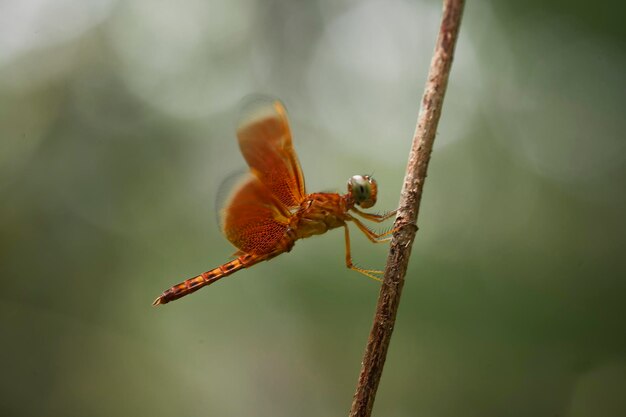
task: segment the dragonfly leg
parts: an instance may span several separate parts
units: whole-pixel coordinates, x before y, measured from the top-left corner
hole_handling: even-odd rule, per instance
[[[396,214],[397,210],[393,210],[385,213],[381,215],[381,214],[368,213],[361,211],[354,206],[351,210],[355,212],[358,215],[368,220],[378,223],[384,222],[386,220],[392,217]]]
[[[389,242],[391,239],[390,235],[397,229],[392,229],[382,233],[377,233],[370,229],[358,219],[350,215],[350,220],[352,220],[361,231],[365,234],[368,239],[374,243],[382,243]]]
[[[344,224],[345,237],[346,257],[346,266],[350,269],[354,270],[361,273],[366,276],[382,283],[382,279],[378,275],[382,274],[385,271],[375,270],[370,270],[361,268],[353,264],[351,255],[350,244],[349,229],[347,224]]]

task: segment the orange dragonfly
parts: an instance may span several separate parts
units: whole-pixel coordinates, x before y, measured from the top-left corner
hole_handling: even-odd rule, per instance
[[[297,240],[324,233],[329,230],[344,227],[346,252],[345,259],[347,267],[379,281],[382,271],[363,269],[354,265],[351,258],[348,222],[353,222],[373,243],[387,242],[393,230],[378,235],[353,215],[379,223],[395,215],[395,210],[382,215],[362,212],[356,207],[371,208],[377,201],[377,183],[370,175],[355,175],[348,180],[347,194],[329,193],[315,193],[307,194],[303,175],[292,144],[291,135],[285,108],[280,101],[263,98],[249,103],[238,126],[237,135],[241,151],[250,169],[250,173],[232,192],[221,214],[223,232],[231,243],[238,249],[233,260],[176,285],[165,291],[154,301],[153,305],[165,304],[189,294],[239,270],[273,258],[292,249]]]

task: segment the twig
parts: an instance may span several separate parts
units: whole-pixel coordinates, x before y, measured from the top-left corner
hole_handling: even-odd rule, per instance
[[[463,10],[464,0],[444,0],[442,21],[431,64],[414,135],[395,224],[396,231],[391,242],[384,279],[380,292],[373,324],[367,344],[358,383],[349,416],[354,417],[370,417],[394,326],[402,289],[413,242],[417,231],[416,223],[429,161],[432,150],[452,62]]]

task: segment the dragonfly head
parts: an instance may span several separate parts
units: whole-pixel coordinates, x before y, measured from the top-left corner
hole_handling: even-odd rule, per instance
[[[376,203],[377,195],[377,184],[374,178],[368,175],[353,175],[348,181],[348,193],[356,204],[363,208],[370,208]]]

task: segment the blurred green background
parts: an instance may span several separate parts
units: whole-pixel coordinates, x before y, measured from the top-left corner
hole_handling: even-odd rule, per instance
[[[233,135],[238,103],[248,93],[268,93],[283,99],[289,109],[295,142],[310,191],[343,190],[349,175],[373,172],[381,188],[377,211],[395,208],[440,17],[439,1],[278,1],[30,0],[0,2],[0,330],[0,415],[11,416],[343,416],[349,409],[378,294],[378,284],[345,268],[342,231],[299,242],[291,253],[241,272],[187,298],[155,310],[150,302],[170,285],[226,262],[233,250],[217,228],[215,196],[221,181],[245,166]],[[374,416],[626,416],[625,258],[626,98],[625,6],[620,2],[494,2],[468,2],[420,215],[418,233],[396,327],[374,411]],[[374,246],[354,230],[352,253],[359,264],[376,269],[385,265],[386,246]]]

